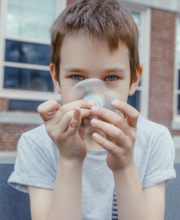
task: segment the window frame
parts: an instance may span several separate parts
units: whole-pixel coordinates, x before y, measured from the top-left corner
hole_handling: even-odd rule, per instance
[[[180,65],[178,65],[177,54],[177,36],[178,22],[180,19],[180,14],[178,14],[176,15],[175,24],[175,42],[174,59],[174,86],[173,103],[173,118],[171,124],[172,131],[173,130],[180,130],[180,115],[178,115],[178,102],[177,95],[180,94],[180,90],[178,90],[178,76],[180,68]]]
[[[14,67],[31,69],[44,70],[49,71],[49,66],[39,65],[28,64],[9,62],[5,61],[5,46],[6,40],[12,40],[24,42],[41,44],[46,45],[50,45],[50,42],[43,40],[20,37],[12,37],[6,36],[5,27],[6,29],[6,19],[8,3],[8,0],[3,0],[2,2],[1,0],[0,19],[0,49],[1,47],[0,56],[0,96],[2,97],[14,99],[36,100],[43,100],[54,99],[59,100],[61,99],[61,95],[57,93],[56,89],[54,87],[54,92],[50,92],[32,91],[28,90],[12,89],[8,89],[3,87],[4,83],[4,68],[5,66],[10,67]],[[55,18],[57,18],[60,13],[65,9],[66,5],[66,0],[56,0],[56,13]]]
[[[141,13],[141,50],[141,54],[140,58],[141,58],[140,62],[143,66],[143,74],[141,80],[141,86],[136,89],[136,91],[140,91],[140,117],[147,119],[148,119],[149,98],[149,85],[150,65],[150,52],[151,32],[151,8],[138,4],[126,2],[119,0],[120,4],[122,4],[127,10]]]

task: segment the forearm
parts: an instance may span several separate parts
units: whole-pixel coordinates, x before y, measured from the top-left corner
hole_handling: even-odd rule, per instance
[[[116,193],[118,210],[118,219],[125,220],[155,220],[150,213],[145,200],[138,175],[137,169],[134,162],[134,166],[126,170],[114,173],[114,177]]]
[[[55,186],[52,203],[49,215],[47,220],[82,220],[81,207],[82,185],[82,165],[84,164],[74,164],[65,162],[60,159],[58,164],[57,171]]]

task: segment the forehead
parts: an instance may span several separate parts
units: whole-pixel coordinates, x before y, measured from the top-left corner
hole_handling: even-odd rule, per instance
[[[76,63],[77,65],[80,64],[84,63],[85,66],[88,62],[90,65],[100,63],[105,66],[107,63],[114,65],[113,64],[117,63],[127,65],[129,66],[129,53],[128,49],[124,44],[120,42],[118,47],[115,51],[111,52],[110,50],[107,42],[96,40],[98,39],[91,39],[85,36],[69,36],[64,39],[61,49],[60,53],[61,59],[61,64]]]

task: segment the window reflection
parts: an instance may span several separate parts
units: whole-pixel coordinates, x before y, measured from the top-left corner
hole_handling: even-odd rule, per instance
[[[136,109],[136,110],[140,112],[140,91],[137,91],[133,94],[135,95],[129,96],[128,97],[128,102],[127,103]]]
[[[180,114],[180,95],[178,95],[177,99],[178,97],[178,114]]]
[[[6,40],[5,60],[5,61],[23,63],[33,64],[44,65],[49,65],[50,63],[50,51],[51,49],[49,45],[45,45],[29,43],[16,41]]]
[[[54,92],[54,87],[50,73],[47,71],[36,70],[24,69],[19,68],[5,67],[4,73],[4,88],[15,89],[30,90],[39,91]]]

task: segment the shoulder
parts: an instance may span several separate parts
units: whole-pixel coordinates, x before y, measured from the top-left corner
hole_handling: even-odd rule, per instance
[[[139,117],[137,125],[137,131],[141,137],[143,135],[148,136],[157,136],[164,133],[165,132],[169,132],[168,128],[165,126],[161,124],[151,121],[150,120]]]
[[[45,125],[43,124],[39,126],[26,132],[22,133],[22,134],[19,141],[20,143],[18,144],[27,146],[28,145],[32,148],[40,148],[44,150],[50,148],[48,149],[52,149],[53,146],[54,148],[54,144],[52,140],[49,136],[46,131]]]
[[[161,143],[165,142],[171,145],[173,145],[173,140],[168,128],[165,126],[146,119],[140,118],[138,119],[137,128],[137,132],[136,141],[137,145],[142,146],[143,146],[147,149],[146,150],[150,149],[154,146]]]

